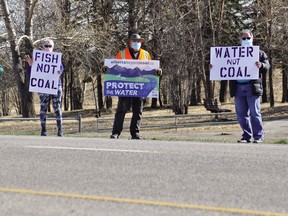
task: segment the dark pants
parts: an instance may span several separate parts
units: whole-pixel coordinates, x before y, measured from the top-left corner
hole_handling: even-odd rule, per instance
[[[132,113],[133,113],[130,125],[130,132],[131,136],[134,136],[139,133],[140,129],[140,123],[142,118],[143,104],[143,100],[142,98],[134,97],[119,97],[119,99],[116,113],[115,114],[113,129],[112,134],[116,134],[120,135],[122,130],[123,130],[123,124],[126,112],[130,110],[130,109],[132,105]]]

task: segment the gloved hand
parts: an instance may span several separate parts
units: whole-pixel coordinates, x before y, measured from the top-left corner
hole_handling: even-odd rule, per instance
[[[103,73],[107,72],[109,69],[107,66],[103,66],[101,70],[102,70]]]
[[[157,69],[155,72],[157,76],[162,76],[162,69]]]

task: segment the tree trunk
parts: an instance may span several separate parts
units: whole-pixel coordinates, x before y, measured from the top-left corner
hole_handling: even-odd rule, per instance
[[[273,84],[273,76],[272,72],[273,68],[273,58],[269,58],[271,59],[269,73],[269,85],[270,93],[269,91],[270,101],[270,107],[274,107],[275,103],[274,95]],[[272,52],[269,54],[272,55]]]
[[[100,113],[103,109],[104,108],[103,95],[102,88],[103,90],[102,81],[102,77],[100,73],[97,77],[97,89],[98,103],[99,111]]]
[[[137,33],[135,32],[137,29],[137,21],[136,17],[137,18],[135,14],[137,14],[136,7],[135,9],[136,1],[137,0],[129,0],[127,1],[128,3],[128,34],[129,38],[133,33]]]
[[[106,98],[105,96],[106,102],[106,107],[109,111],[112,107],[112,97],[108,96]]]
[[[267,93],[267,73],[265,72],[266,73],[262,73],[262,83],[263,89],[262,102],[264,103],[268,102]]]
[[[151,107],[152,108],[157,108],[157,105],[159,99],[159,104],[161,108],[162,104],[160,95],[161,91],[160,93],[160,87],[159,88],[159,97],[157,98],[152,98]],[[162,86],[160,84],[161,84],[162,76],[159,77],[159,86]]]
[[[222,80],[220,83],[220,94],[219,99],[221,103],[226,102],[227,100],[226,95],[227,97],[227,89],[228,81],[226,80]]]
[[[152,108],[157,108],[157,98],[152,98],[151,107]]]
[[[68,81],[69,79],[69,72],[66,68],[65,71],[64,75],[63,92],[63,99],[64,107],[64,111],[68,111],[69,109],[69,95],[70,83],[72,83]]]
[[[71,102],[73,106],[71,107],[74,111],[75,110],[83,109],[83,106],[85,97],[85,93],[86,89],[85,90],[86,84],[85,82],[84,84],[80,75],[80,71],[74,71],[71,73],[72,81],[73,79],[72,93]]]
[[[197,90],[196,73],[193,73],[192,76],[192,85],[190,99],[190,105],[197,105],[198,103],[198,97]]]
[[[282,103],[284,103],[288,101],[288,94],[287,90],[288,92],[287,77],[287,67],[288,69],[287,65],[284,64],[286,63],[282,63],[282,87],[283,85],[282,94]]]
[[[194,88],[192,88],[190,99],[190,105],[193,106],[193,105],[197,105],[197,95],[196,97],[197,93],[196,95],[196,89]]]
[[[22,117],[35,117],[36,114],[35,111],[33,100],[33,94],[29,92],[29,81],[30,77],[29,74],[24,72],[25,76],[24,81],[22,79],[20,73],[23,73],[20,56],[19,50],[17,50],[16,45],[17,44],[16,39],[16,34],[10,14],[6,0],[1,0],[1,4],[2,12],[4,19],[9,39],[11,54],[12,54],[13,68],[14,75],[17,83],[19,93],[21,97]]]
[[[62,86],[63,84],[63,97],[64,111],[68,111],[69,110],[69,106],[71,109],[72,111],[72,103],[71,105],[70,102],[71,102],[72,98],[72,94],[73,78],[73,73],[72,69],[73,61],[72,54],[68,47],[64,47],[63,52],[64,55],[65,53],[64,60],[64,74],[62,75],[63,79]]]
[[[9,95],[7,91],[3,91],[2,94],[2,112],[3,116],[7,116],[11,115],[10,104],[9,99]]]
[[[76,110],[83,109],[83,101],[84,103],[83,93],[82,89],[79,87],[75,87],[77,88],[72,88],[73,95],[72,99],[73,98],[72,102],[73,106],[73,110]]]

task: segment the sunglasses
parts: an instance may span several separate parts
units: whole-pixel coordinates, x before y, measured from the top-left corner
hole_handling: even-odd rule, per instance
[[[52,48],[52,45],[44,45],[45,48]]]
[[[250,40],[252,38],[250,37],[246,37],[242,38],[242,40]]]

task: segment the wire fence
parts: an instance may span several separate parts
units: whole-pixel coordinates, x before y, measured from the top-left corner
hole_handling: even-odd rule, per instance
[[[177,128],[190,127],[206,125],[215,125],[232,124],[237,123],[236,118],[236,114],[233,112],[224,112],[222,113],[198,114],[187,114],[177,115],[155,116],[143,116],[141,123],[141,128],[152,129],[156,128],[163,129],[171,129],[175,128],[177,131]],[[114,118],[96,118],[96,129],[97,133],[106,130],[112,130],[112,126],[113,124]],[[125,129],[129,128],[129,123],[131,118],[125,117],[124,124],[123,128]]]
[[[215,125],[232,124],[237,123],[236,118],[236,114],[233,112],[224,112],[222,113],[198,114],[190,114],[174,115],[152,116],[143,116],[141,123],[141,128],[144,129],[174,129],[188,127],[194,127],[206,125]],[[98,133],[102,131],[108,130],[112,130],[114,118],[96,118],[96,132]],[[81,115],[74,117],[64,117],[62,121],[71,120],[75,120],[78,125],[78,133],[82,133],[83,124],[82,121],[83,119]],[[39,121],[39,117],[37,118],[0,118],[0,122],[9,121]],[[123,129],[129,128],[131,118],[127,115],[124,121]],[[48,117],[47,120],[55,120],[55,117]]]
[[[0,122],[11,121],[38,121],[40,120],[39,116],[38,118],[0,118]],[[69,120],[74,120],[78,122],[78,132],[81,133],[82,131],[82,117],[83,116],[79,115],[76,117],[67,117],[63,118],[64,121]],[[50,117],[46,118],[46,120],[54,120],[55,122],[55,116],[54,118]]]

